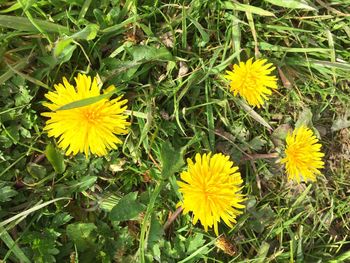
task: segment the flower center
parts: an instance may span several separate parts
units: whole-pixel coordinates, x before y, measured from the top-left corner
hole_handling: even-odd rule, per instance
[[[244,78],[245,84],[246,87],[249,88],[256,88],[257,77],[255,73],[250,70],[247,70],[246,73],[246,77]]]
[[[92,124],[97,122],[100,118],[101,117],[100,113],[92,109],[87,109],[83,111],[83,116],[86,121]]]

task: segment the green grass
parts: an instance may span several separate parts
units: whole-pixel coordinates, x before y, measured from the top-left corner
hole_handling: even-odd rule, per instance
[[[349,207],[350,132],[349,128],[350,18],[348,0],[284,1],[267,0],[223,1],[180,1],[92,0],[0,1],[0,258],[5,262],[255,262],[350,262]],[[71,82],[78,72],[100,77],[106,87],[112,83],[128,100],[128,111],[132,125],[123,145],[105,157],[65,156],[43,130],[46,119],[39,114],[47,110],[42,105],[44,94],[65,77]],[[175,183],[185,166],[185,159],[209,151],[225,153],[238,164],[245,184],[243,192],[247,194],[246,209],[232,230],[221,222],[219,229],[231,246],[231,256],[215,247],[216,237],[213,231],[205,232],[200,224],[192,225],[190,215],[179,215],[165,231],[163,227],[175,209],[180,197]],[[282,167],[272,159],[248,159],[247,155],[266,154],[282,151],[286,129],[301,123],[308,123],[322,140],[326,166],[317,182],[299,185],[288,183]],[[278,68],[274,73],[279,79],[279,89],[261,109],[252,109],[230,93],[223,75],[233,64],[251,57],[267,58]]]

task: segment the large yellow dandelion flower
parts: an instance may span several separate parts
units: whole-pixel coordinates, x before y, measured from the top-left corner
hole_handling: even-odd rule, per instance
[[[286,142],[285,157],[280,161],[285,164],[286,168],[286,172],[289,180],[294,180],[298,182],[298,184],[301,180],[308,181],[306,180],[316,181],[316,175],[322,173],[318,170],[324,167],[324,163],[321,159],[324,155],[320,150],[322,145],[318,141],[316,137],[310,129],[304,126],[301,126],[293,131],[293,133],[289,133],[286,138]]]
[[[251,105],[260,108],[264,101],[264,100],[268,100],[268,96],[272,94],[272,90],[277,89],[277,77],[268,75],[276,68],[272,66],[272,63],[264,64],[268,61],[265,59],[259,59],[254,62],[252,58],[245,63],[240,61],[239,65],[235,64],[233,67],[233,71],[226,71],[227,75],[224,76],[230,81],[230,89],[234,96],[238,94],[242,97]]]
[[[233,166],[233,162],[229,161],[229,157],[220,153],[212,155],[210,154],[196,154],[195,159],[195,163],[190,159],[187,160],[188,164],[188,170],[181,173],[180,177],[182,181],[177,181],[180,193],[183,195],[183,200],[178,203],[178,206],[182,206],[184,213],[193,212],[193,224],[197,224],[198,219],[204,227],[205,231],[214,226],[214,231],[218,236],[218,223],[222,219],[229,227],[233,227],[232,224],[236,222],[235,218],[242,213],[241,209],[245,207],[241,202],[244,201],[244,195],[240,193],[242,181],[242,179],[237,167]]]
[[[51,118],[46,123],[44,130],[48,132],[48,136],[58,138],[58,146],[66,151],[66,155],[72,154],[83,153],[88,156],[89,152],[96,155],[101,156],[106,155],[108,150],[117,148],[117,144],[123,143],[116,135],[127,133],[127,127],[131,124],[126,120],[127,116],[123,114],[127,107],[127,100],[121,100],[122,96],[111,100],[107,99],[103,99],[89,105],[65,110],[56,110],[67,104],[84,99],[94,97],[100,95],[100,88],[97,83],[97,78],[91,79],[91,77],[81,74],[75,78],[76,86],[74,87],[68,82],[66,78],[63,78],[63,84],[54,85],[55,91],[46,93],[45,97],[52,102],[46,102],[42,104],[49,108],[51,112],[42,113],[43,116]],[[113,89],[115,86],[110,86],[108,90]]]

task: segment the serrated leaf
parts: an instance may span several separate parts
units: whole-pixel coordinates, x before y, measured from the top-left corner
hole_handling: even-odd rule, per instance
[[[133,219],[137,217],[145,208],[145,206],[140,203],[136,200],[137,196],[137,192],[131,192],[120,199],[116,206],[114,206],[110,214],[110,219],[113,221],[124,221]]]
[[[263,136],[258,136],[254,137],[250,142],[248,142],[249,147],[253,150],[256,151],[260,151],[267,142],[266,140],[261,137]]]
[[[204,240],[203,234],[199,233],[192,237],[187,240],[187,253],[191,253],[198,249],[200,247],[205,243],[205,238]]]
[[[53,167],[55,171],[59,174],[63,173],[65,171],[66,167],[64,161],[63,155],[51,144],[48,144],[45,150],[45,153],[46,157],[49,161]]]
[[[316,11],[316,9],[310,6],[306,3],[304,1],[292,0],[265,0],[265,1],[275,5],[287,8],[296,9],[303,9],[307,10]]]
[[[68,238],[73,241],[77,247],[78,251],[83,251],[94,246],[94,240],[97,238],[94,232],[95,230],[96,232],[97,228],[94,223],[75,223],[67,226],[66,231]]]
[[[350,110],[347,110],[344,115],[339,117],[335,120],[333,122],[331,129],[333,132],[336,131],[350,127]]]

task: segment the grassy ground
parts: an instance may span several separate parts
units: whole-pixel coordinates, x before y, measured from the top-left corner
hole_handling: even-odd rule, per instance
[[[269,0],[221,1],[182,1],[90,0],[8,1],[0,0],[0,84],[0,259],[7,262],[350,262],[349,222],[350,218],[349,194],[350,146],[350,91],[349,87],[350,55],[350,0],[284,1]],[[70,80],[80,72],[99,77],[106,87],[112,83],[127,97],[132,126],[121,147],[102,158],[79,155],[62,158],[62,154],[43,130],[46,119],[39,114],[47,110],[42,105],[44,94],[65,77]],[[179,215],[165,231],[164,225],[175,210],[179,197],[176,180],[185,166],[185,158],[209,151],[221,152],[230,156],[239,166],[245,185],[243,192],[247,194],[246,209],[232,230],[220,223],[219,232],[224,234],[219,240],[225,250],[219,249],[217,237],[212,231],[206,233],[200,225],[191,225],[191,215]],[[257,153],[267,154],[282,150],[285,132],[299,123],[305,123],[317,133],[323,145],[326,167],[316,183],[300,184],[288,183],[282,167],[272,159],[261,159]],[[253,111],[230,93],[223,75],[233,64],[251,57],[266,58],[275,64],[280,87],[263,107]],[[50,157],[57,161],[53,166]]]

